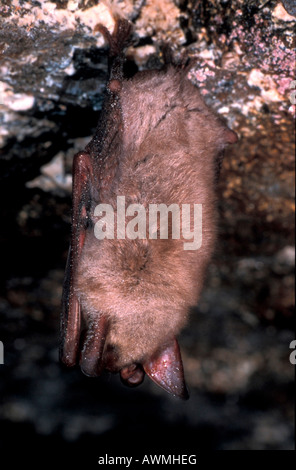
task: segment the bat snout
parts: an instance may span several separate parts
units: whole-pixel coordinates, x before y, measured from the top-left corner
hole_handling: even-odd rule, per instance
[[[145,376],[145,372],[140,364],[132,364],[132,365],[122,368],[120,372],[120,377],[122,382],[126,385],[130,387],[132,387],[140,385],[143,381]]]

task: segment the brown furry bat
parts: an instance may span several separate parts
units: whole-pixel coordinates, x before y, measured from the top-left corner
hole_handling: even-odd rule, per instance
[[[101,120],[94,137],[85,150],[75,156],[73,170],[73,213],[72,236],[64,286],[62,323],[61,360],[68,366],[74,366],[79,358],[82,371],[89,376],[99,375],[103,369],[119,372],[123,381],[132,386],[142,382],[145,373],[160,386],[173,395],[184,398],[188,396],[184,379],[182,362],[176,336],[187,321],[188,309],[197,303],[215,240],[215,179],[219,157],[225,145],[236,141],[236,135],[223,124],[204,103],[198,91],[187,78],[187,72],[180,67],[168,66],[164,71],[149,71],[137,73],[131,80],[124,79],[122,73],[123,55],[122,51],[130,32],[130,24],[124,20],[118,20],[112,37],[104,27],[99,27],[110,44],[111,74]],[[151,230],[148,213],[152,204],[176,205],[181,208],[182,220],[186,218],[182,205],[202,204],[201,245],[198,249],[185,248],[187,237],[182,233],[179,238],[173,236],[173,216],[167,216],[167,236],[160,237],[160,219]],[[118,200],[127,207],[132,204],[135,212],[147,215],[144,225],[144,236],[132,239],[126,234],[132,213],[128,213],[120,230]],[[105,236],[98,239],[95,228],[99,220],[104,221]],[[108,204],[112,209],[111,218],[107,219],[106,212],[95,209],[100,204]],[[190,228],[196,220],[190,210]],[[114,228],[114,239],[106,235]]]

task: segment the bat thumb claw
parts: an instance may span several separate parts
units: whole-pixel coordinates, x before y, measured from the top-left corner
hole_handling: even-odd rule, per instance
[[[166,344],[164,348],[143,365],[144,370],[149,377],[158,385],[169,393],[177,397],[184,399],[188,399],[189,397],[188,391],[185,383],[183,367],[179,346],[177,340],[174,338],[171,342]]]

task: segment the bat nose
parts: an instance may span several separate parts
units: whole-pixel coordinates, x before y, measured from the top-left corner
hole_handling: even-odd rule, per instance
[[[122,368],[120,372],[121,381],[126,385],[130,387],[133,387],[139,385],[143,382],[145,374],[143,369],[141,365],[139,364],[132,364],[132,365]]]

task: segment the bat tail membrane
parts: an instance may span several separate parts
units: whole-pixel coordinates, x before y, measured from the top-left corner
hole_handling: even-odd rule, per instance
[[[143,365],[144,370],[149,377],[158,385],[171,394],[183,399],[188,399],[189,396],[185,382],[183,367],[179,346],[175,337],[171,342],[167,343],[162,350]]]

